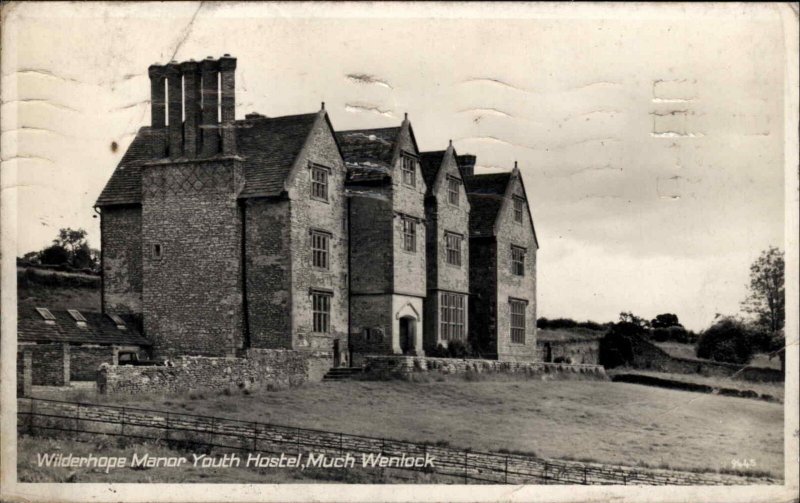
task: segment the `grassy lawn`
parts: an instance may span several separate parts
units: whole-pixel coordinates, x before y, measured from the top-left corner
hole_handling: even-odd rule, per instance
[[[731,388],[741,390],[751,390],[761,394],[767,394],[782,400],[784,399],[784,383],[756,382],[713,376],[704,376],[697,374],[681,374],[660,372],[636,369],[629,369],[620,367],[608,372],[611,374],[638,374],[679,381],[706,385],[719,388]]]
[[[654,344],[672,356],[682,358],[699,359],[696,355],[695,350],[695,346],[691,344],[672,342],[654,342]],[[767,354],[760,353],[755,355],[748,366],[755,367],[773,368],[780,370],[780,358],[774,357],[770,360]]]
[[[783,462],[783,406],[755,400],[679,391],[631,384],[593,381],[467,381],[457,379],[429,383],[354,381],[309,384],[300,388],[278,391],[257,391],[249,395],[193,392],[177,396],[96,396],[92,390],[46,391],[47,398],[78,398],[83,400],[221,416],[405,440],[447,441],[453,447],[489,451],[506,450],[531,452],[542,457],[713,471],[731,468],[732,459],[755,459],[756,468],[782,478]]]

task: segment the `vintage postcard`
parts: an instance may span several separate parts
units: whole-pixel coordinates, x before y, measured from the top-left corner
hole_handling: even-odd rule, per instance
[[[588,501],[797,501],[798,479],[798,4],[572,3],[3,2],[2,12],[2,501]]]

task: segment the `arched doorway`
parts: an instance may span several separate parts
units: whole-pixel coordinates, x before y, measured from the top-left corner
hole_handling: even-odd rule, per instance
[[[410,316],[404,316],[399,319],[399,341],[402,354],[411,354],[415,348],[415,335],[416,319]]]

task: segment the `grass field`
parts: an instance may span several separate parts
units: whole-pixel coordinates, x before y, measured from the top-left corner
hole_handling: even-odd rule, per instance
[[[683,358],[698,359],[695,352],[695,346],[691,344],[672,342],[655,342],[654,344],[672,356]],[[753,367],[759,367],[781,369],[780,358],[774,357],[770,360],[767,354],[755,354],[749,365]]]
[[[672,380],[706,385],[718,388],[731,388],[741,390],[751,390],[761,394],[767,394],[782,400],[784,399],[784,382],[756,382],[713,376],[704,376],[697,374],[681,374],[660,372],[645,370],[624,368],[620,367],[608,372],[611,374],[638,374],[645,375]]]
[[[176,396],[96,396],[93,391],[71,391],[73,399],[221,416],[405,440],[445,441],[454,447],[488,451],[506,450],[533,453],[542,457],[594,461],[606,463],[712,471],[731,468],[733,459],[756,460],[755,468],[782,478],[783,462],[783,406],[749,399],[700,394],[631,384],[590,381],[509,381],[503,382],[450,380],[428,383],[353,381],[311,384],[296,389],[277,391],[257,391],[249,395],[195,392]],[[69,394],[50,392],[45,397],[69,398]]]

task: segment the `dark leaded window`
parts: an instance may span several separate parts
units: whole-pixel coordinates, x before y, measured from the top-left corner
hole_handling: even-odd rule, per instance
[[[446,256],[447,263],[452,265],[461,266],[461,260],[462,236],[457,234],[445,232]]]
[[[524,262],[525,258],[526,250],[520,247],[513,246],[511,247],[512,261],[512,274],[519,276],[524,276],[525,270]]]
[[[416,223],[413,219],[407,218],[402,218],[403,228],[403,242],[405,251],[414,252],[416,251]]]
[[[458,179],[454,178],[448,178],[448,200],[450,204],[458,206],[459,202],[459,193],[460,183]]]
[[[444,340],[463,340],[465,335],[465,295],[446,292],[441,292],[440,301],[440,323],[442,338]]]
[[[402,156],[402,180],[403,184],[411,186],[415,186],[416,162],[414,159],[408,156]]]
[[[313,331],[317,333],[330,333],[330,307],[332,294],[324,292],[312,292]]]
[[[525,344],[525,313],[527,302],[522,300],[518,300],[510,299],[511,333],[511,342],[514,343]]]
[[[312,197],[326,201],[328,200],[328,169],[320,166],[311,166],[312,182]]]
[[[312,263],[314,267],[329,269],[329,249],[330,235],[327,233],[319,231],[311,231],[312,251]]]
[[[522,223],[523,221],[524,204],[524,200],[520,197],[514,196],[513,198],[513,202],[514,218],[515,222]]]
[[[153,259],[159,260],[162,258],[163,254],[163,248],[161,244],[156,243],[151,245],[151,255]]]

